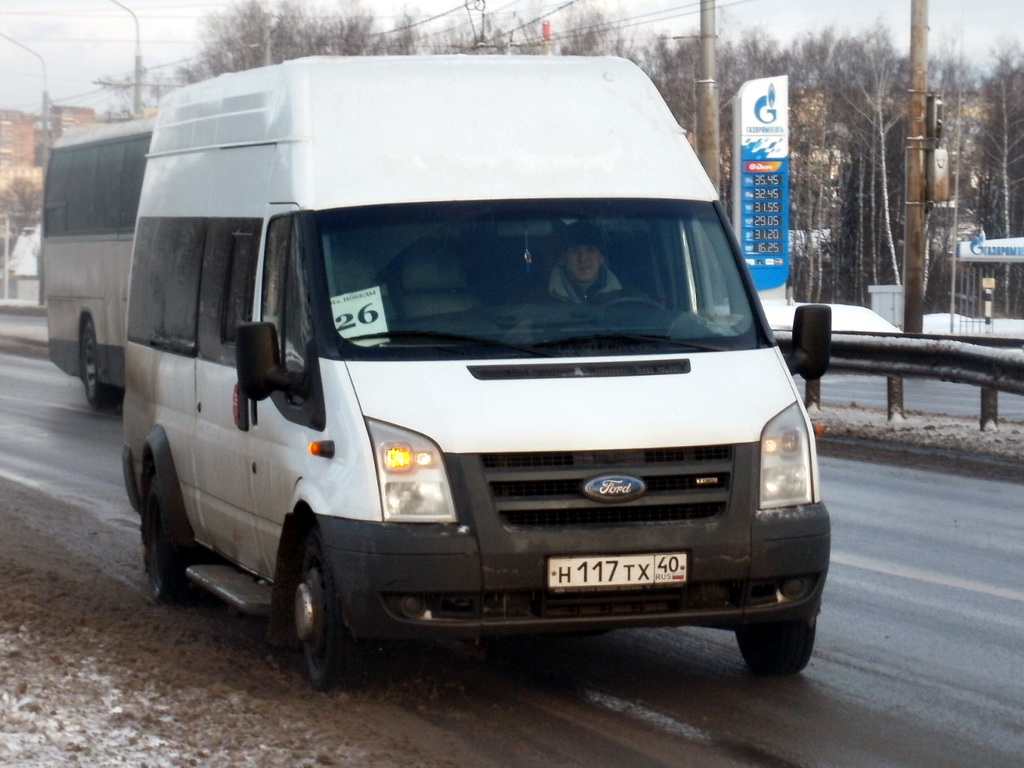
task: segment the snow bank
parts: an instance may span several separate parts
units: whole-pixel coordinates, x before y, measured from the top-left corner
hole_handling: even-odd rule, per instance
[[[879,315],[868,308],[851,305],[831,304],[832,314],[832,328],[834,332],[900,333],[900,329],[891,324]],[[791,303],[781,300],[766,300],[762,302],[766,316],[773,330],[792,331],[795,309],[802,304]]]

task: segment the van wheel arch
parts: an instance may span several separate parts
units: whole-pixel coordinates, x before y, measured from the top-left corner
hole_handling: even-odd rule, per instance
[[[168,519],[170,536],[174,546],[182,550],[191,550],[197,547],[191,524],[188,519],[181,490],[181,486],[169,440],[163,427],[157,424],[146,439],[142,462],[143,466],[140,491],[140,495],[143,500],[147,499],[154,476],[158,481],[161,509]]]
[[[152,599],[159,603],[179,604],[186,602],[188,594],[188,581],[185,572],[191,561],[190,552],[177,547],[171,534],[170,521],[162,505],[164,496],[160,479],[154,475],[150,480],[142,512],[141,529],[145,567]]]
[[[307,504],[301,504],[285,517],[278,546],[272,593],[271,612],[268,628],[268,641],[275,646],[295,649],[299,648],[299,640],[295,629],[294,612],[295,592],[302,578],[302,568],[305,542],[309,532],[315,526],[315,515]]]

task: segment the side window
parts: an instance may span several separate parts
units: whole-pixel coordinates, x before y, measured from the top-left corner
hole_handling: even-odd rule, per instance
[[[275,324],[281,346],[281,359],[287,371],[294,373],[303,373],[306,369],[306,353],[312,332],[296,216],[282,216],[271,221],[268,232],[263,281],[262,319]]]
[[[252,296],[261,222],[257,221],[254,227],[241,227],[231,232],[229,264],[226,289],[223,296],[223,306],[221,314],[221,341],[226,344],[235,345],[238,325],[251,319]]]
[[[96,219],[96,212],[99,202],[96,198],[96,183],[99,148],[94,146],[87,146],[71,151],[71,169],[68,177],[66,218],[68,234],[92,234],[99,228],[95,225]]]
[[[235,362],[235,345],[238,323],[250,321],[257,252],[261,223],[260,219],[211,219],[208,225],[202,271],[202,282],[200,297],[199,353],[202,358],[232,366]]]
[[[196,354],[200,277],[207,226],[205,219],[186,217],[142,218],[137,232],[131,277],[128,335],[132,341],[178,353]]]
[[[92,227],[95,231],[105,233],[117,233],[120,225],[121,191],[121,181],[124,162],[125,148],[124,143],[109,143],[98,147],[96,175],[92,192],[94,217]]]
[[[45,202],[44,221],[44,231],[47,236],[57,236],[67,234],[67,201],[68,189],[72,172],[72,153],[68,150],[55,150],[51,157],[47,171],[46,181],[44,187]]]
[[[150,142],[150,134],[133,140],[126,145],[120,188],[118,231],[130,233],[134,230],[146,163],[146,155]]]

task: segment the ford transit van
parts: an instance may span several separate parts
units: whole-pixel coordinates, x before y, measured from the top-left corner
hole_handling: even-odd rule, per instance
[[[346,682],[363,643],[382,638],[484,639],[543,633],[589,633],[617,628],[698,625],[735,631],[742,656],[753,672],[796,673],[809,661],[829,559],[830,523],[821,497],[812,430],[791,373],[820,377],[828,361],[828,309],[802,308],[789,355],[774,340],[715,190],[653,84],[630,62],[613,58],[451,56],[298,60],[184,87],[162,101],[146,168],[135,238],[127,327],[124,466],[128,495],[141,514],[146,569],[154,598],[180,601],[199,585],[246,612],[267,616],[272,642],[301,646],[314,688]]]

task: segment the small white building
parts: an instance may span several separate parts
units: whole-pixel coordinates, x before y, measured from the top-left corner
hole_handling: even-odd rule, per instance
[[[7,272],[4,282],[5,298],[39,301],[39,277],[38,260],[40,249],[40,227],[29,227],[23,229],[8,257]]]

